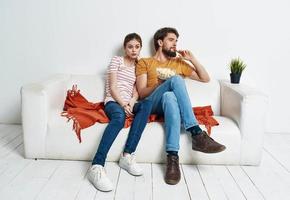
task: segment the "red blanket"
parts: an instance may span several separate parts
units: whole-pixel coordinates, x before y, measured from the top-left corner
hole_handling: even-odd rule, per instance
[[[104,111],[104,103],[102,102],[94,103],[88,102],[88,100],[80,94],[80,90],[77,90],[77,86],[75,84],[71,90],[67,90],[67,96],[65,101],[63,111],[60,116],[64,116],[68,118],[68,121],[72,119],[73,121],[73,129],[76,133],[80,143],[81,141],[81,130],[91,126],[97,122],[102,123],[108,123],[109,120]],[[205,126],[209,135],[211,131],[211,127],[219,124],[213,117],[213,112],[210,106],[206,106],[202,107],[194,107],[192,108],[197,119],[199,123]],[[163,118],[156,115],[150,115],[148,122],[162,122]],[[127,117],[125,123],[124,127],[126,128],[130,126],[133,120],[133,117]]]

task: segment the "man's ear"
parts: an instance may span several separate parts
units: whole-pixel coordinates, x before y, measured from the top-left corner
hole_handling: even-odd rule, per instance
[[[159,46],[161,47],[163,44],[163,42],[160,38],[158,41]]]

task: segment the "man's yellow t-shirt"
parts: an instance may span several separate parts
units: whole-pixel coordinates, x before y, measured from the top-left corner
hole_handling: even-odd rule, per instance
[[[143,74],[147,74],[147,87],[152,87],[158,84],[158,81],[156,68],[169,68],[175,71],[177,75],[186,76],[190,76],[192,73],[193,69],[183,60],[181,58],[171,59],[165,62],[161,62],[152,57],[148,58],[143,58],[138,61],[136,68],[136,76],[142,75]]]

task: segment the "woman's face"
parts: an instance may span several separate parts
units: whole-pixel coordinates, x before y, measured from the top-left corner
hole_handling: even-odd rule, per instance
[[[141,49],[141,44],[135,39],[134,39],[130,40],[130,41],[126,43],[126,45],[124,49],[125,51],[125,55],[129,57],[131,59],[137,59],[140,53]]]

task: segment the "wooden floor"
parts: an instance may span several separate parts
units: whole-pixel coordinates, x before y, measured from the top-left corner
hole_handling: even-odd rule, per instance
[[[142,177],[134,177],[118,167],[117,163],[111,162],[106,163],[107,172],[115,186],[115,190],[108,193],[99,192],[90,184],[86,178],[86,174],[90,165],[90,162],[76,161],[42,160],[32,160],[23,158],[23,146],[21,126],[0,124],[0,200],[22,199],[29,200],[37,199],[44,200],[48,199],[55,200],[69,200],[78,199],[91,200],[95,199],[106,200],[116,199],[121,200],[167,200],[210,199],[214,200],[225,199],[235,200],[242,199],[250,199],[257,200],[261,199],[286,200],[290,200],[290,134],[266,134],[265,139],[263,159],[260,167],[244,166],[181,165],[182,173],[182,179],[178,185],[172,186],[165,184],[163,179],[165,166],[158,164],[141,164],[145,173]]]

